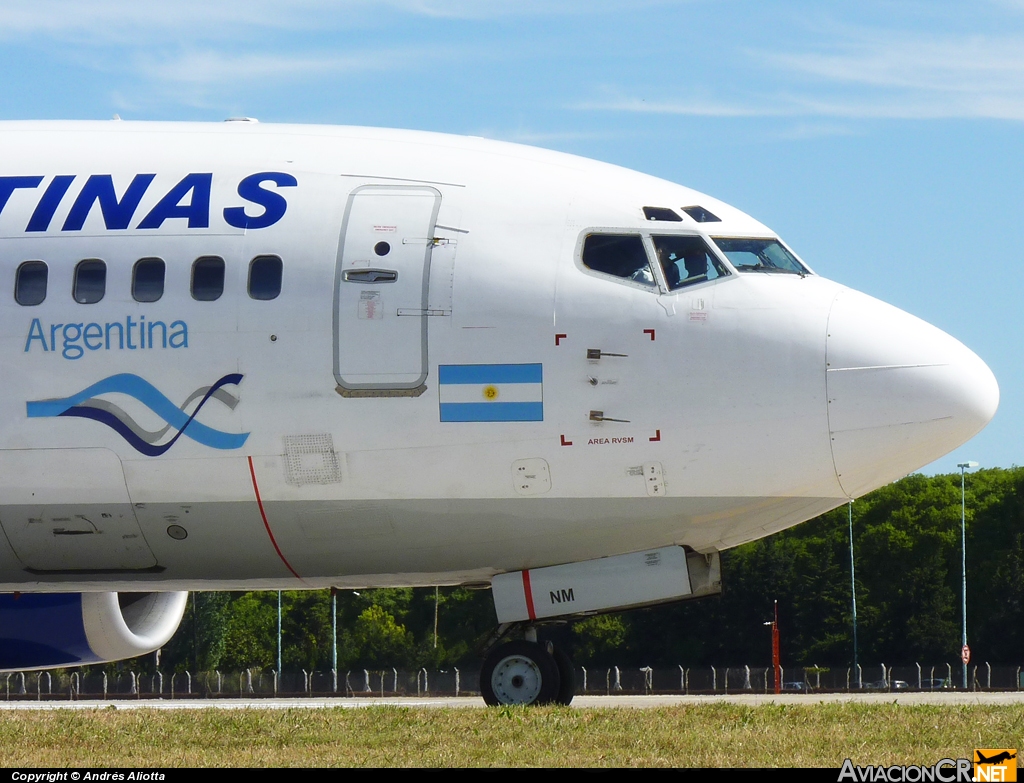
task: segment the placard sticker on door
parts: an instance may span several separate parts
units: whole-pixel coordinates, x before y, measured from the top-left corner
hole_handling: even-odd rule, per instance
[[[358,319],[378,320],[383,318],[383,312],[380,291],[361,291],[358,306]]]

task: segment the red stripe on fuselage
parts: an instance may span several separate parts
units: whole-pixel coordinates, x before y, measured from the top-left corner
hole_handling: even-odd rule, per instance
[[[524,591],[524,595],[528,612],[529,618],[532,621],[536,620],[536,616],[535,612],[529,573],[529,570],[522,571],[522,576]]]
[[[282,553],[273,534],[267,518],[260,494],[255,473],[252,457],[247,457],[253,486],[256,499],[262,519],[271,542],[280,559],[288,569],[296,578],[301,580],[300,576],[292,567]]]

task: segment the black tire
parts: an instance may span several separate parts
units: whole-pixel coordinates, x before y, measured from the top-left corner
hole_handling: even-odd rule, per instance
[[[495,648],[486,656],[480,676],[480,687],[485,703],[490,706],[517,704],[550,704],[557,700],[560,689],[559,668],[553,656],[540,644],[526,641],[514,641]]]
[[[553,656],[559,673],[560,681],[559,690],[554,703],[567,706],[571,704],[575,694],[576,680],[574,666],[571,660],[561,647],[555,646],[553,650]]]

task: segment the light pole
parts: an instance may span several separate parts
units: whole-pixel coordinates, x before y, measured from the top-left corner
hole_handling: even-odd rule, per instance
[[[854,555],[854,544],[852,522],[852,516],[853,500],[851,499],[848,505],[849,541],[851,580],[852,632],[853,630],[853,668],[854,672],[858,672],[857,679],[858,687],[861,687],[861,683],[858,666],[857,618],[855,578]]]
[[[774,602],[774,617],[772,621],[762,623],[765,626],[770,626],[772,630],[772,665],[774,673],[774,694],[781,694],[781,676],[780,653],[780,641],[778,621],[778,604],[777,599]]]
[[[962,666],[962,684],[965,691],[968,687],[968,670],[969,651],[967,643],[966,606],[966,544],[965,521],[965,473],[966,469],[978,467],[979,463],[972,461],[957,464],[961,471],[961,485],[962,507],[961,521],[962,545],[962,648],[961,652]]]

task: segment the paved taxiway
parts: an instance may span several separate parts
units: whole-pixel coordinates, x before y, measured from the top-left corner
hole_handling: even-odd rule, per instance
[[[774,703],[792,705],[811,705],[822,703],[850,702],[869,704],[894,703],[910,705],[993,705],[1024,704],[1024,691],[1010,692],[959,693],[953,692],[905,693],[746,694],[722,695],[578,696],[573,701],[573,708],[645,708],[725,702],[753,706]],[[439,697],[423,698],[407,697],[343,698],[214,699],[172,700],[140,699],[136,700],[24,701],[0,702],[0,710],[105,709],[113,707],[120,709],[273,709],[357,708],[375,706],[422,708],[464,708],[485,706],[480,697]]]

